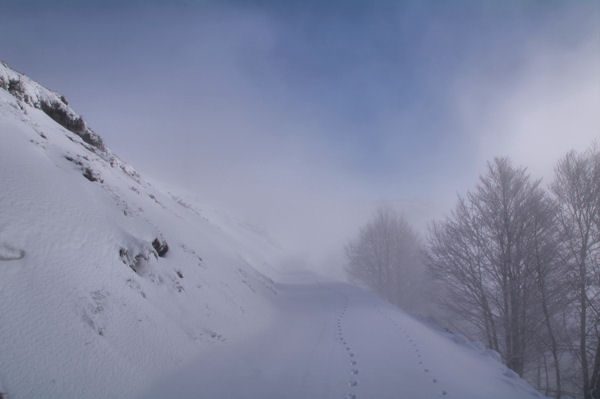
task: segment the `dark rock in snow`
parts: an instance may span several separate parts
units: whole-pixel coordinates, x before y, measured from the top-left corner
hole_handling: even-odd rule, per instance
[[[168,251],[169,249],[167,242],[164,239],[160,238],[155,238],[152,242],[152,246],[156,251],[159,257],[164,257]]]

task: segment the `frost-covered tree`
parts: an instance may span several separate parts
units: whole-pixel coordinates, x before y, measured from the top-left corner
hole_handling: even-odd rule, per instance
[[[488,164],[487,173],[481,177],[474,191],[459,199],[456,208],[446,220],[432,225],[428,240],[428,265],[445,291],[444,303],[454,315],[469,324],[491,348],[500,352],[506,364],[521,376],[524,372],[527,360],[544,325],[552,330],[552,315],[544,316],[543,298],[550,296],[550,285],[551,267],[555,266],[554,259],[542,254],[548,245],[554,222],[552,204],[539,182],[532,180],[525,168],[514,168],[506,158],[498,158]],[[553,308],[547,305],[548,312]]]
[[[564,317],[569,305],[568,284],[565,277],[567,272],[564,262],[564,253],[560,233],[557,227],[557,205],[550,197],[545,195],[531,211],[532,228],[528,246],[526,262],[533,266],[533,277],[536,283],[533,299],[531,305],[533,313],[542,316],[535,319],[541,323],[533,333],[533,346],[530,351],[528,357],[530,361],[530,377],[535,376],[535,385],[549,397],[552,393],[556,399],[560,399],[562,394],[561,349],[568,340],[568,335]]]
[[[408,310],[419,311],[423,310],[423,290],[426,284],[426,276],[421,247],[418,237],[408,223],[392,209],[387,207],[382,207],[377,210],[374,216],[366,225],[361,228],[357,238],[346,245],[347,266],[346,270],[351,279],[364,285],[396,305]]]
[[[557,164],[552,190],[559,204],[559,218],[562,235],[562,241],[567,251],[566,261],[570,269],[568,276],[575,305],[577,332],[577,343],[574,348],[575,356],[579,361],[582,384],[581,388],[585,399],[600,398],[600,344],[598,326],[600,319],[600,301],[598,297],[600,289],[600,152],[596,145],[584,153],[570,152]]]

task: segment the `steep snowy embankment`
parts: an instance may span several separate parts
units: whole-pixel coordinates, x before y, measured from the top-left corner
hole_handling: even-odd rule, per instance
[[[206,347],[249,335],[269,317],[268,298],[276,295],[273,283],[257,269],[264,269],[274,248],[262,237],[213,211],[199,209],[181,198],[153,187],[132,168],[110,153],[99,138],[91,141],[84,121],[75,128],[67,122],[81,120],[56,94],[1,64],[0,69],[0,246],[0,390],[11,398],[52,397],[68,398],[130,397],[144,389],[156,378],[181,364]],[[44,101],[62,110],[58,118],[50,118],[43,106]],[[152,244],[155,239],[168,244],[168,250],[162,258]]]

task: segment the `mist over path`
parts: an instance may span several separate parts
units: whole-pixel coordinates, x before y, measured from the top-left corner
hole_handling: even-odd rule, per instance
[[[279,295],[274,304],[276,310],[270,324],[262,333],[243,342],[226,342],[214,347],[198,359],[172,375],[160,381],[142,397],[217,398],[365,398],[508,397],[536,397],[532,392],[522,392],[521,381],[499,370],[499,365],[491,358],[459,345],[446,335],[432,329],[372,294],[346,283],[321,281],[315,276],[305,272],[287,276],[278,286]]]

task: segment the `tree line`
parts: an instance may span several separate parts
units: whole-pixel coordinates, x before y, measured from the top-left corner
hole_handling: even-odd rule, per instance
[[[524,167],[516,167],[508,158],[497,158],[490,162],[474,189],[459,197],[453,210],[446,217],[430,224],[425,241],[421,241],[405,219],[390,208],[379,209],[369,223],[362,227],[357,237],[346,246],[347,270],[349,276],[406,310],[434,316],[445,327],[481,341],[499,353],[506,365],[548,396],[567,397],[600,398],[600,151],[596,143],[584,152],[569,151],[556,165],[553,181],[546,188],[540,179],[534,179]]]

